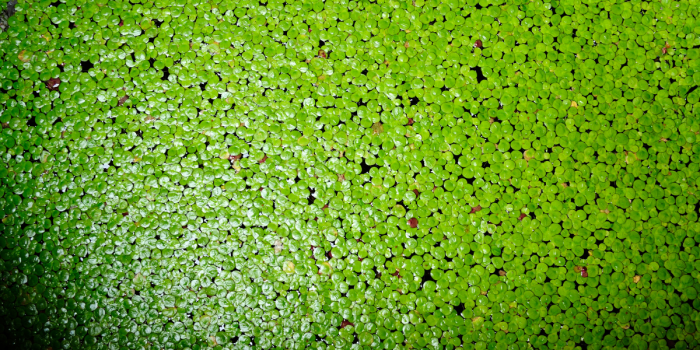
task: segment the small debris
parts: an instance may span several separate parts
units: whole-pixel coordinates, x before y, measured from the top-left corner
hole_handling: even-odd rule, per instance
[[[341,182],[345,181],[345,175],[343,174],[339,174],[338,177],[338,181]]]
[[[641,279],[641,276],[640,275],[636,275],[637,276],[634,276],[633,281],[636,285]]]
[[[578,107],[578,104],[574,101],[571,102],[571,107]]]
[[[503,270],[499,270],[499,276],[506,276],[507,273]]]

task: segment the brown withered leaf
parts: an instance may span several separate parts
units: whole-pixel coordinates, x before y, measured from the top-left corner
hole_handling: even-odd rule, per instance
[[[118,102],[117,105],[117,106],[121,106],[129,99],[129,95],[124,95],[126,96],[121,97]]]
[[[59,78],[50,78],[46,83],[46,87],[51,91],[56,91],[58,90],[61,83],[61,79]]]

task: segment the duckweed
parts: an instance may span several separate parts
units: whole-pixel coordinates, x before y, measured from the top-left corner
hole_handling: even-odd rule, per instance
[[[0,36],[0,316],[0,344],[19,349],[628,349],[697,349],[700,337],[698,189],[700,185],[700,15],[697,1],[455,0],[299,1],[23,0]]]

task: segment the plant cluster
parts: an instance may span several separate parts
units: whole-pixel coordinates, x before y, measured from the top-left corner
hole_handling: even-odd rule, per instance
[[[697,349],[700,345],[700,225],[698,221],[700,172],[700,9],[698,1],[496,0],[334,0],[213,0],[23,0],[0,36],[0,324],[0,344],[23,349],[522,349]]]

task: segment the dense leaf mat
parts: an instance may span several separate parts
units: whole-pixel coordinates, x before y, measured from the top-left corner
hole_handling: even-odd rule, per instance
[[[700,29],[698,1],[521,1],[312,1],[88,0],[54,2],[23,0],[0,38],[0,160],[0,248],[0,341],[5,349],[456,349],[698,349],[700,336],[698,188],[700,184]]]

